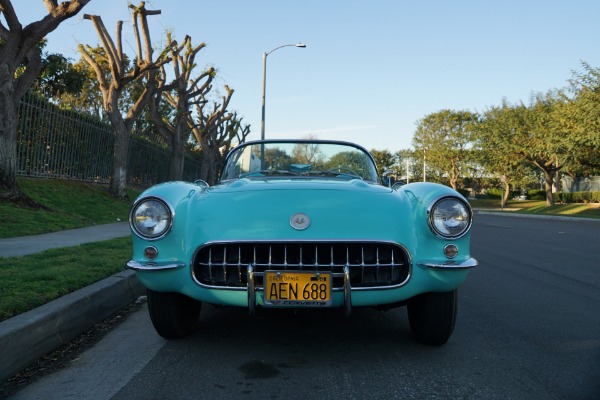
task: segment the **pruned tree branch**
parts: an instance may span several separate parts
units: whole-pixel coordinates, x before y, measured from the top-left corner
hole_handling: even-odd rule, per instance
[[[22,30],[22,26],[19,21],[11,2],[12,1],[6,0],[0,0],[0,11],[4,16],[8,25],[8,29],[7,31],[3,26],[1,27],[8,32],[8,30],[12,31],[13,33],[17,33]]]
[[[122,53],[118,51],[104,24],[100,16],[84,14],[84,19],[91,20],[100,39],[102,47],[105,49],[106,54],[110,67],[111,74],[113,75],[113,81],[118,81],[123,74],[123,59],[118,55]],[[121,38],[122,21],[117,21],[117,36],[119,40]],[[119,48],[121,48],[121,44],[119,42]]]
[[[150,63],[152,62],[152,48],[150,38],[150,34],[147,19],[147,15],[156,15],[161,14],[161,10],[145,10],[145,2],[141,2],[139,6],[136,7],[131,4],[128,6],[133,10],[132,13],[133,25],[136,38],[137,51],[138,57],[138,65],[143,62]],[[141,26],[142,34],[144,41],[144,50],[145,57],[143,56],[141,43],[139,39],[140,35],[138,25],[138,19]]]
[[[29,89],[36,78],[41,68],[41,57],[38,49],[35,47],[28,52],[26,56],[27,66],[20,77],[16,80],[15,85],[15,98],[21,99]]]
[[[160,72],[153,81],[153,95],[150,103],[150,116],[161,136],[166,139],[171,151],[170,180],[182,179],[185,147],[189,133],[188,123],[191,118],[190,108],[196,101],[195,96],[206,95],[210,90],[210,84],[215,75],[215,70],[211,68],[193,79],[190,79],[195,67],[195,56],[206,45],[203,43],[193,48],[190,37],[186,36],[180,45],[172,39],[171,35],[167,33],[167,39],[170,43],[168,50],[168,56],[172,61],[173,73],[174,77],[171,82],[166,83],[167,75],[164,67],[160,66]],[[160,104],[165,101],[175,111],[170,119],[161,114]]]
[[[88,47],[78,46],[83,58],[94,70],[101,89],[103,100],[103,107],[111,122],[115,135],[113,170],[109,192],[118,197],[123,197],[126,182],[127,170],[127,152],[130,134],[134,124],[151,98],[158,69],[171,60],[168,56],[168,48],[163,51],[158,60],[153,60],[150,33],[148,27],[147,15],[157,15],[160,11],[145,11],[145,3],[141,2],[137,7],[131,6],[135,40],[137,45],[137,55],[132,67],[128,70],[126,57],[123,53],[122,38],[122,21],[117,21],[116,34],[116,45],[108,32],[100,16],[88,15],[83,17],[92,21],[100,40],[108,65],[106,70],[101,64],[101,55],[90,52]],[[149,83],[143,86],[143,90],[133,99],[133,103],[125,113],[119,109],[119,100],[125,87],[133,81],[144,78]]]

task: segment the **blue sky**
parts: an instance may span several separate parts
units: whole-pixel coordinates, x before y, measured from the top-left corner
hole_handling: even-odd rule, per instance
[[[162,15],[149,17],[154,45],[160,46],[166,29],[172,30],[178,39],[190,34],[194,43],[207,42],[197,58],[199,70],[214,65],[220,72],[214,88],[217,93],[226,84],[236,90],[229,107],[237,111],[252,128],[250,139],[260,139],[262,75],[262,54],[282,45],[303,42],[307,48],[285,47],[267,57],[266,138],[289,138],[313,135],[321,139],[336,139],[354,141],[370,149],[395,151],[410,148],[417,121],[430,113],[445,109],[481,111],[506,99],[511,102],[528,101],[531,93],[566,86],[572,70],[581,70],[581,60],[600,68],[600,0],[533,1],[524,0],[436,1],[373,0],[369,1],[285,0],[224,0],[214,1],[146,0],[146,9],[161,9]],[[96,45],[98,41],[90,21],[82,20],[82,14],[67,21],[48,37],[48,51],[61,53],[78,60],[77,43]],[[82,12],[100,15],[112,35],[117,19],[124,20],[124,49],[133,55],[133,40],[127,3],[123,0],[93,0]],[[23,25],[43,16],[45,9],[41,0],[12,0]]]

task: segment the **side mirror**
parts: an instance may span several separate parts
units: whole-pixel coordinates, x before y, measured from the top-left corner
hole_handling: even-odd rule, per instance
[[[203,180],[201,179],[197,179],[199,180],[195,180],[194,183],[195,184],[202,187],[209,187],[209,184]]]

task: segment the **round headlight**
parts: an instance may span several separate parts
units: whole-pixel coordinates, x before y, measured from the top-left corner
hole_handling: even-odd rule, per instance
[[[470,229],[472,218],[472,213],[468,204],[458,198],[452,197],[445,197],[438,200],[431,205],[428,211],[429,219],[429,224],[432,230],[437,234],[445,238],[450,238],[454,239],[463,236]]]
[[[144,198],[136,204],[132,210],[130,222],[133,229],[139,236],[150,240],[159,238],[165,235],[171,227],[172,221],[172,212],[165,202],[157,198]]]

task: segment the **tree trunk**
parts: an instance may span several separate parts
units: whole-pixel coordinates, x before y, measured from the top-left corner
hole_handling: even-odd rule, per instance
[[[448,174],[449,176],[449,181],[451,186],[453,190],[457,190],[459,178],[460,178],[460,174],[456,163],[452,162],[452,166],[451,169]]]
[[[13,79],[6,65],[0,67],[0,172],[0,198],[11,199],[19,197],[21,193],[17,180],[17,144],[16,140],[17,134],[17,112],[14,97]]]
[[[181,135],[176,131],[172,137],[171,144],[171,154],[169,174],[169,180],[182,180],[183,176],[185,157],[185,148],[182,142]]]
[[[201,164],[200,178],[206,182],[210,185],[213,185],[215,182],[212,171],[213,170],[214,158],[212,152],[208,148],[203,151],[203,156]]]
[[[113,148],[113,157],[112,174],[109,189],[110,194],[118,198],[125,198],[125,190],[127,183],[127,167],[129,143],[129,132],[121,116],[111,115],[109,113],[113,129],[115,129],[115,136]]]
[[[17,107],[21,99],[34,82],[41,68],[40,50],[37,46],[46,35],[56,29],[61,22],[77,14],[90,0],[74,0],[57,3],[59,1],[44,1],[48,14],[42,19],[23,27],[20,22],[10,1],[2,1],[0,6],[2,17],[2,21],[0,29],[0,198],[33,201],[20,192],[17,179]],[[26,67],[18,74],[14,74],[20,65]]]
[[[551,206],[554,205],[553,194],[552,196],[553,178],[553,171],[545,169],[544,170],[545,184],[546,200],[547,206]]]
[[[452,177],[451,179],[450,177],[450,184],[453,190],[457,190],[457,179]]]
[[[501,208],[503,208],[506,206],[508,199],[510,195],[510,185],[509,183],[505,181],[503,184],[504,188],[502,197],[501,202]]]
[[[208,182],[208,171],[210,167],[210,161],[208,156],[205,152],[201,160],[200,172],[200,176],[199,178],[210,184],[210,182]]]
[[[556,192],[562,192],[561,172],[561,171],[562,170],[557,170],[555,174],[555,184]]]

